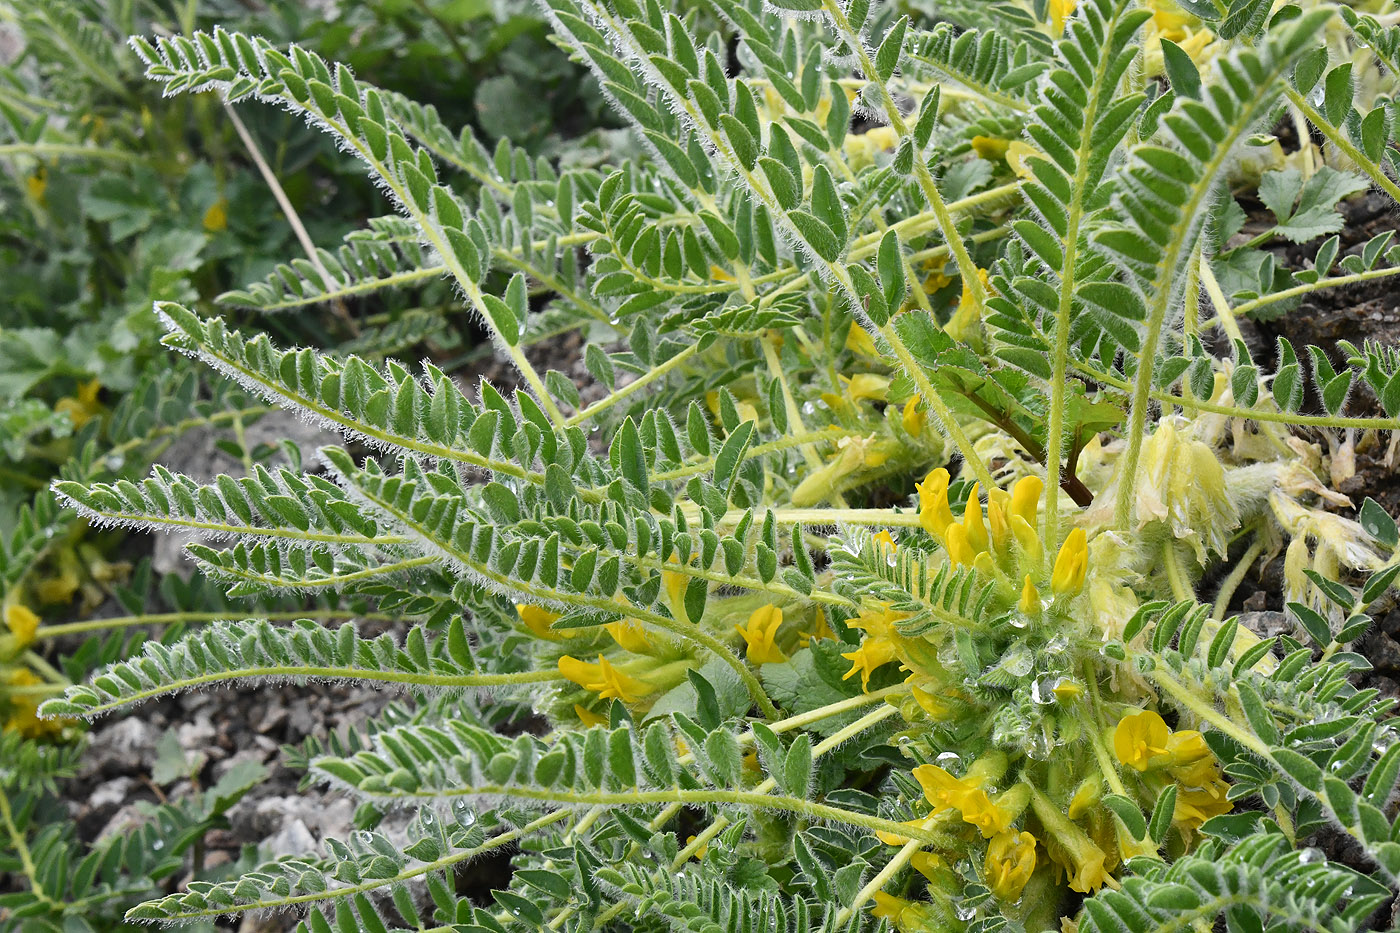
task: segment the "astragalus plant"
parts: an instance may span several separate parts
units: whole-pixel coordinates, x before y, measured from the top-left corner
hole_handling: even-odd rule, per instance
[[[1346,519],[1324,455],[1400,428],[1400,359],[1390,347],[1246,347],[1242,319],[1281,313],[1311,294],[1397,273],[1389,234],[1352,246],[1335,203],[1372,185],[1394,198],[1398,31],[1389,5],[1200,0],[945,3],[935,24],[860,0],[676,4],[636,0],[549,0],[555,39],[592,70],[646,155],[600,169],[535,161],[506,144],[489,153],[421,108],[310,54],[227,32],[132,42],[169,94],[214,89],[230,101],[261,100],[303,114],[363,161],[397,210],[316,263],[298,261],[225,302],[272,312],[445,276],[519,372],[519,386],[462,385],[442,369],[287,348],[184,306],[157,304],[169,346],[347,438],[308,473],[263,470],[205,485],[158,468],[143,484],[56,486],[93,521],[209,530],[229,546],[192,548],[200,567],[238,592],[339,589],[377,597],[405,622],[401,637],[257,620],[216,625],[107,670],[42,707],[47,715],[96,716],[172,691],[249,680],[376,682],[413,700],[380,725],[305,749],[310,776],[372,806],[352,838],[327,840],[324,857],[280,860],[228,884],[199,883],[131,911],[132,919],[178,921],[263,909],[304,908],[307,930],[944,930],[1345,930],[1384,922],[1400,870],[1393,796],[1400,764],[1391,700],[1353,683],[1368,662],[1349,649],[1398,571],[1395,523],[1372,501]],[[1227,614],[1244,576],[1280,552],[1293,631],[1264,638]],[[535,367],[526,348],[569,328],[584,331],[589,386]],[[457,891],[474,858],[513,852],[510,885],[475,903]],[[1287,268],[1267,245],[1320,240],[1311,267]],[[406,834],[375,830],[375,814],[412,812]],[[495,727],[529,711],[533,727],[513,736]]]

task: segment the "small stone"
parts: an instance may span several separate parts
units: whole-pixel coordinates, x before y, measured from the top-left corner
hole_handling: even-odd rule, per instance
[[[283,824],[278,832],[264,840],[263,847],[268,855],[273,858],[288,856],[299,856],[315,853],[318,847],[316,840],[302,820],[293,819]]]

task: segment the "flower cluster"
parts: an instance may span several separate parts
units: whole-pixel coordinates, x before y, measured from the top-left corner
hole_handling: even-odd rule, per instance
[[[1219,765],[1199,732],[1194,730],[1172,731],[1159,714],[1151,710],[1144,710],[1126,716],[1119,721],[1113,735],[1113,750],[1118,761],[1136,771],[1155,791],[1175,782],[1178,790],[1173,818],[1175,823],[1186,831],[1194,830],[1210,818],[1231,811],[1232,804],[1227,795],[1229,785],[1222,776]]]

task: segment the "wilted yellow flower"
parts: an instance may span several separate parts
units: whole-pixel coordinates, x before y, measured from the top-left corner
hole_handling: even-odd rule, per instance
[[[587,690],[597,693],[601,699],[616,698],[626,703],[632,703],[651,692],[651,685],[644,681],[617,670],[603,655],[599,654],[597,663],[588,663],[566,655],[558,659],[558,669],[564,677]]]
[[[735,626],[736,630],[743,636],[747,644],[746,655],[748,661],[753,664],[780,663],[789,659],[776,645],[775,638],[783,620],[782,610],[774,604],[768,604],[754,611],[750,616],[745,627]]]
[[[1173,732],[1169,737],[1166,747],[1174,764],[1179,765],[1191,764],[1204,759],[1211,759],[1212,754],[1201,733],[1195,730],[1181,730]]]
[[[13,603],[6,606],[3,614],[6,625],[10,632],[16,639],[18,647],[22,648],[32,643],[40,622],[39,616],[22,604]]]
[[[1051,589],[1058,596],[1075,596],[1082,590],[1087,569],[1088,555],[1086,533],[1082,528],[1075,528],[1068,535],[1057,557],[1052,574]]]
[[[1153,761],[1168,754],[1170,730],[1160,715],[1148,709],[1122,718],[1114,730],[1114,754],[1120,762],[1141,772],[1146,770]]]
[[[969,283],[964,279],[959,304],[945,328],[946,332],[956,340],[970,343],[980,347],[981,339],[982,308],[976,300]],[[990,290],[988,275],[985,269],[977,268],[976,273],[985,294]]]
[[[97,398],[101,388],[100,382],[96,379],[78,383],[75,396],[62,397],[54,406],[54,411],[68,414],[75,428],[81,428],[102,411],[102,407]]]
[[[984,869],[988,886],[997,897],[1013,902],[1018,900],[1036,865],[1035,838],[1028,832],[1007,830],[997,834],[989,843]]]

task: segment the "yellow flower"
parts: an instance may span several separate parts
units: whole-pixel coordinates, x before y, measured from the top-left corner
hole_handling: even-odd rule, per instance
[[[1020,546],[1026,558],[1034,565],[1039,563],[1042,553],[1042,546],[1038,534],[1032,525],[1019,515],[1013,514],[1008,517],[1008,524],[1015,539]]]
[[[867,690],[870,675],[877,668],[895,659],[897,655],[897,646],[895,640],[898,635],[893,625],[905,616],[889,609],[888,603],[880,603],[876,608],[863,610],[856,618],[847,622],[848,626],[861,630],[864,636],[860,647],[857,651],[844,653],[842,657],[853,662],[852,668],[844,675],[843,680],[854,676],[857,671],[862,673],[862,688]]]
[[[1009,145],[1009,140],[981,135],[973,136],[971,143],[973,151],[981,158],[988,161],[996,161],[1004,159]]]
[[[753,664],[780,663],[789,659],[776,645],[775,638],[783,620],[782,609],[772,604],[768,604],[754,611],[750,616],[745,627],[735,626],[736,630],[743,636],[747,644],[746,655],[748,661]]]
[[[945,861],[937,855],[926,851],[918,851],[910,859],[910,865],[927,879],[931,881],[938,881],[948,870]]]
[[[968,282],[964,280],[962,291],[958,306],[945,329],[948,334],[956,340],[980,345],[981,338],[982,309],[976,300]],[[990,288],[987,271],[978,267],[976,273],[985,294]]]
[[[39,617],[32,611],[19,603],[13,603],[4,608],[4,620],[9,630],[16,638],[18,646],[22,648],[32,643],[40,622]]]
[[[1007,516],[1019,516],[1030,528],[1036,528],[1037,522],[1038,510],[1044,487],[1043,483],[1037,476],[1025,476],[1018,480],[1012,488],[1010,495],[1010,503]]]
[[[974,483],[965,508],[962,525],[965,531],[968,544],[975,554],[984,552],[988,549],[989,539],[987,531],[981,502],[979,496],[979,483]]]
[[[1078,683],[1068,678],[1064,678],[1057,682],[1052,689],[1058,700],[1063,703],[1076,699],[1083,694],[1084,688]]]
[[[1012,816],[1003,808],[991,800],[982,788],[977,788],[968,792],[963,798],[960,807],[964,821],[977,827],[985,839],[993,838],[1008,828]]]
[[[693,857],[698,860],[703,859],[708,851],[708,843],[702,845],[694,852]],[[687,839],[687,847],[695,842],[698,837],[694,834],[690,834]]]
[[[1122,718],[1115,729],[1113,742],[1115,755],[1120,762],[1141,772],[1146,770],[1153,761],[1168,754],[1170,730],[1160,715],[1149,709]]]
[[[1201,733],[1195,730],[1178,730],[1169,736],[1166,748],[1175,764],[1188,765],[1204,760],[1213,761],[1212,754]]]
[[[926,417],[919,407],[919,400],[917,396],[913,396],[905,404],[902,411],[901,423],[905,431],[912,437],[917,437],[921,435],[926,424]]]
[[[68,414],[75,429],[82,427],[101,411],[101,406],[97,399],[101,386],[97,378],[86,382],[79,383],[76,390],[76,396],[63,397],[55,404],[54,411]]]
[[[935,813],[951,808],[960,808],[961,799],[969,790],[967,785],[938,765],[926,764],[913,768],[912,773],[923,789],[927,800]]]
[[[33,201],[42,206],[45,202],[45,196],[48,184],[46,168],[41,165],[30,175],[26,177],[26,191]]]
[[[205,212],[202,219],[202,226],[207,232],[214,233],[221,232],[227,228],[227,199],[219,198]]]
[[[864,400],[884,401],[890,382],[889,378],[875,374],[867,373],[861,373],[850,377],[842,375],[837,377],[846,387],[846,394],[854,404]]]
[[[923,789],[926,799],[937,813],[950,808],[959,810],[964,821],[977,827],[985,838],[991,838],[1008,827],[1012,815],[989,799],[985,791],[972,780],[956,778],[940,766],[926,764],[913,769],[912,773]]]
[[[922,484],[916,484],[920,506],[919,518],[922,527],[930,534],[941,540],[947,527],[955,521],[948,501],[949,472],[941,467],[930,471]]]
[[[862,690],[868,689],[870,676],[874,670],[895,659],[896,653],[894,644],[887,640],[866,638],[856,651],[841,654],[843,658],[852,661],[852,668],[842,677],[845,681],[860,671],[862,680]]]
[[[1051,588],[1056,595],[1063,596],[1077,595],[1083,586],[1087,568],[1088,556],[1086,534],[1082,528],[1075,528],[1068,535],[1057,557],[1052,573]]]
[[[584,727],[589,728],[599,725],[609,725],[609,718],[589,710],[579,704],[575,704],[573,708],[575,713]]]
[[[741,424],[746,421],[758,422],[759,418],[757,409],[751,402],[735,398],[735,408]],[[720,411],[720,396],[718,390],[711,390],[705,394],[706,403],[714,416],[718,419]]]
[[[972,566],[977,554],[969,541],[966,527],[962,524],[952,523],[947,526],[944,533],[945,545],[950,561],[956,566]]]
[[[551,640],[558,640],[566,636],[564,631],[552,629],[551,624],[562,616],[539,606],[520,604],[516,604],[517,613],[527,629],[540,638]]]
[[[897,545],[888,529],[883,529],[872,536],[872,540],[878,547],[882,547],[892,552],[897,551]]]
[[[830,626],[822,609],[817,606],[815,620],[811,631],[803,631],[799,633],[799,645],[806,648],[812,640],[829,639],[835,640],[837,636]]]
[[[1188,787],[1179,786],[1172,820],[1193,829],[1211,818],[1232,811],[1233,805],[1226,795],[1230,785],[1218,777],[1205,785]]]
[[[937,694],[931,693],[917,685],[911,685],[911,694],[921,708],[935,720],[945,720],[950,718],[955,711],[955,704],[946,692]]]
[[[558,659],[558,669],[565,678],[590,691],[597,693],[601,699],[616,698],[626,703],[632,703],[651,692],[651,685],[644,681],[626,674],[613,667],[603,655],[599,654],[597,664],[585,662],[566,655]]]
[[[1024,579],[1024,583],[1018,607],[1019,611],[1027,615],[1037,615],[1041,610],[1041,606],[1039,594],[1032,582],[1031,576],[1027,574]]]
[[[903,913],[913,906],[911,902],[888,894],[882,890],[873,894],[874,906],[870,915],[876,918],[886,918],[890,920],[891,925],[897,925]]]
[[[1102,781],[1097,774],[1085,779],[1076,790],[1070,801],[1067,810],[1070,819],[1078,819],[1091,809],[1096,806],[1102,797],[1103,785]]]
[[[1019,140],[1014,140],[1009,144],[1005,159],[1008,165],[1017,176],[1028,179],[1033,177],[1033,173],[1025,161],[1032,157],[1045,158],[1038,150],[1026,143]]]
[[[615,642],[626,651],[639,654],[647,652],[655,646],[650,635],[637,619],[623,619],[603,626],[604,629]]]
[[[1077,7],[1077,0],[1048,0],[1047,11],[1051,23],[1053,34],[1057,37],[1063,33],[1067,21]]]
[[[876,830],[875,835],[880,842],[892,846],[902,846],[910,842],[910,837],[882,830]],[[919,828],[923,826],[926,818],[916,818],[912,820],[902,822],[901,825]]]
[[[986,508],[987,524],[989,531],[992,548],[998,555],[1005,555],[1009,553],[1009,543],[1011,539],[1011,532],[1007,520],[1003,496],[990,496]],[[993,492],[1001,492],[999,489]]]
[[[880,355],[872,337],[859,323],[853,321],[847,333],[844,345],[846,349],[854,353],[878,359]]]
[[[989,844],[984,868],[987,884],[995,895],[1004,900],[1013,902],[1018,900],[1036,865],[1035,838],[1028,832],[1007,830],[997,834]]]
[[[689,619],[685,606],[684,597],[690,581],[689,575],[669,570],[663,570],[662,577],[668,605],[674,617],[683,621],[699,621]],[[674,552],[668,561],[679,564],[679,558]]]
[[[25,738],[36,739],[58,734],[72,720],[62,719],[40,719],[36,713],[41,699],[37,694],[7,695],[6,700],[10,708],[4,724],[4,730],[18,733]],[[29,687],[42,685],[43,681],[31,671],[25,668],[11,670],[5,679],[10,687]],[[6,693],[0,689],[0,697]]]

